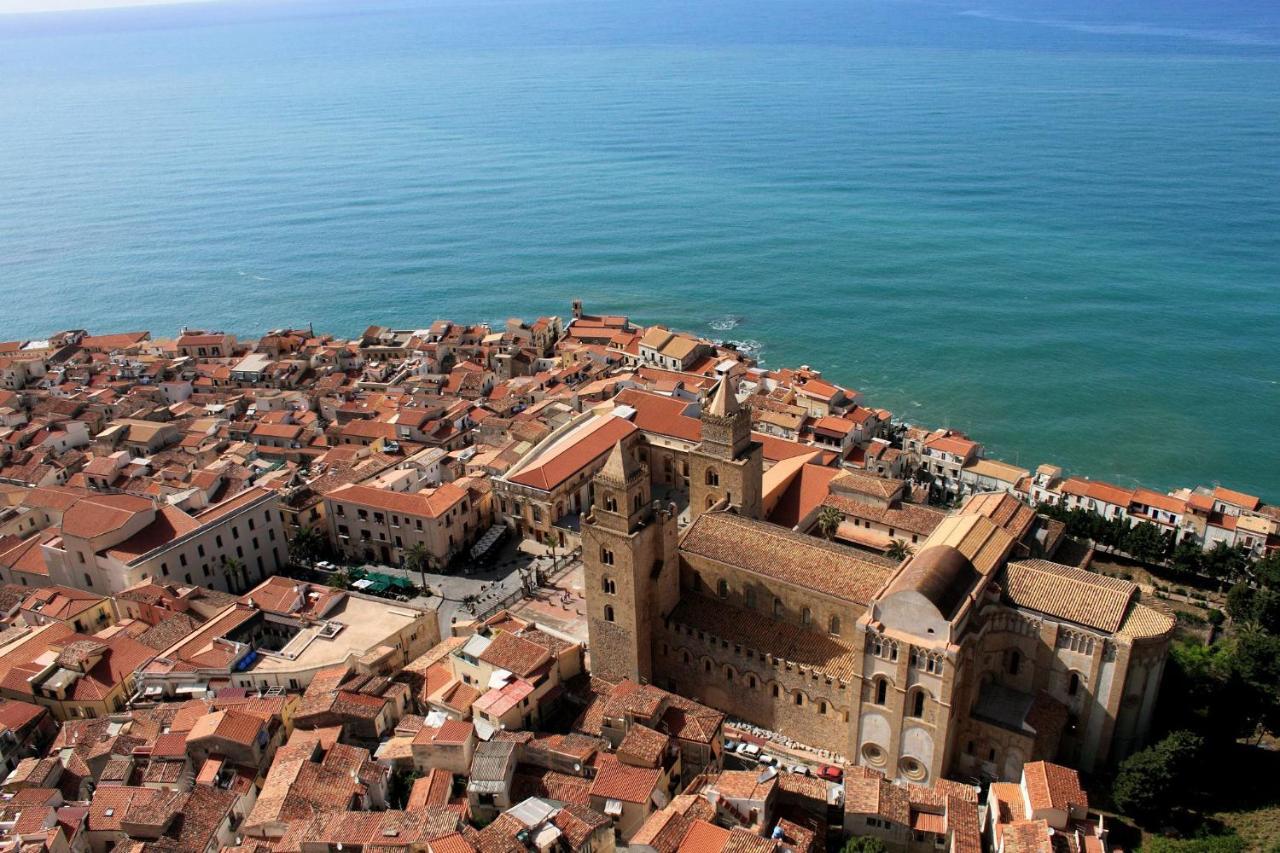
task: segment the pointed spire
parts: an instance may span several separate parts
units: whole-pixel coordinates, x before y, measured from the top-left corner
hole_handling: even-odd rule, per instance
[[[708,408],[708,413],[716,417],[727,418],[735,415],[740,411],[736,391],[736,380],[731,376],[725,376],[718,385]]]
[[[628,483],[631,478],[639,469],[639,464],[631,453],[627,452],[620,439],[615,445],[600,472],[601,477],[620,484]]]

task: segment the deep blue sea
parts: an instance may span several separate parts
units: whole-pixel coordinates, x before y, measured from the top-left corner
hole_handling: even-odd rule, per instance
[[[73,327],[173,334],[184,323],[251,334],[294,323],[351,335],[371,323],[424,324],[436,317],[489,321],[566,311],[573,296],[594,309],[757,344],[766,365],[809,363],[912,421],[964,429],[1010,462],[1055,462],[1085,475],[1164,488],[1217,481],[1280,501],[1280,11],[1274,0],[933,0],[260,0],[153,9],[0,17],[0,340]]]

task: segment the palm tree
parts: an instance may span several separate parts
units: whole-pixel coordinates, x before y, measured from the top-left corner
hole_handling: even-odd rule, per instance
[[[242,589],[248,586],[247,579],[247,569],[244,563],[238,559],[224,556],[222,560],[222,566],[224,573],[228,579],[228,588],[233,589]]]
[[[423,590],[427,590],[427,581],[425,575],[431,556],[429,550],[423,542],[415,542],[405,551],[404,562],[406,570],[419,572],[421,577]]]
[[[840,524],[844,519],[843,515],[836,507],[828,506],[824,506],[820,511],[817,518],[818,529],[825,538],[829,540],[834,539]]]
[[[913,553],[913,549],[903,539],[893,539],[886,551],[886,556],[899,562],[905,559]]]
[[[324,545],[324,541],[319,532],[309,526],[304,526],[297,531],[289,543],[290,556],[312,568]]]

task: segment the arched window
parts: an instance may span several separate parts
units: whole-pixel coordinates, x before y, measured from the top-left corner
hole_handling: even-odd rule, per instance
[[[724,671],[725,680],[730,684],[733,684],[735,680],[735,677],[733,668],[729,666],[725,666]]]
[[[926,695],[925,690],[916,690],[912,695],[910,716],[920,718],[924,716]]]
[[[783,614],[783,605],[781,599],[775,596],[773,604],[773,614],[775,618],[781,618]]]
[[[804,607],[802,610],[802,624],[806,626],[810,625],[812,620],[812,613],[809,607]]]
[[[606,605],[604,609],[604,620],[611,623],[615,621],[615,612],[612,605]]]
[[[800,691],[796,691],[793,695],[793,701],[796,706],[803,706],[804,702],[804,694]]]
[[[710,659],[706,659],[704,662],[704,672],[710,673],[712,669],[712,663]]]
[[[706,469],[705,476],[705,483],[709,486],[719,486],[719,478],[717,470],[710,467]]]
[[[1080,687],[1080,677],[1078,673],[1074,671],[1070,673],[1067,690],[1068,696],[1075,696],[1078,694]]]
[[[835,635],[839,635],[841,627],[839,617],[834,615],[829,618],[829,633]]]
[[[691,664],[692,660],[691,654],[686,650],[683,654],[683,661],[685,665]]]
[[[780,698],[780,689],[779,685],[775,683],[772,687],[772,696],[775,698]]]
[[[878,678],[875,682],[875,704],[882,706],[886,704],[887,700],[888,680],[884,678]]]
[[[602,577],[602,590],[605,594],[614,595],[616,594],[616,582],[607,576]]]
[[[719,597],[723,599],[728,597],[729,589],[727,581],[724,579],[720,579],[717,584],[717,590]]]
[[[716,504],[716,496],[713,494],[711,494],[706,497],[705,504],[706,508],[709,509]]]
[[[643,502],[643,497],[640,493],[636,493],[634,497],[633,504],[633,509],[638,511],[641,507]]]
[[[614,565],[614,555],[612,551],[602,547],[600,554],[600,560],[603,565]]]
[[[605,510],[609,512],[617,512],[617,502],[614,496],[611,495],[605,498]]]
[[[1019,673],[1021,661],[1021,654],[1016,648],[1010,652],[1008,663],[1008,671],[1010,675],[1016,675]]]
[[[821,701],[819,707],[819,713],[822,715],[826,715],[828,712],[828,706],[826,701]]]
[[[756,678],[753,674],[748,676],[747,682],[749,687],[753,689],[756,688],[758,683]]]

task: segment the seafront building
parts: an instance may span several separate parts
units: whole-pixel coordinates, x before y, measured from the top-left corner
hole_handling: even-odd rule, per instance
[[[820,853],[839,835],[876,837],[895,850],[1107,849],[1106,824],[1090,807],[1076,771],[1103,771],[1144,742],[1174,621],[1135,586],[1068,560],[1063,524],[1035,510],[1045,504],[1156,527],[1209,550],[1223,543],[1258,557],[1278,547],[1276,507],[1222,487],[1156,492],[1073,477],[1048,464],[1031,471],[988,457],[980,441],[961,432],[905,425],[813,367],[766,369],[734,346],[587,310],[576,301],[567,319],[369,328],[349,341],[304,328],[278,328],[254,340],[216,330],[184,328],[172,341],[141,331],[101,335],[70,329],[37,341],[0,342],[0,629],[0,848],[31,850],[389,850],[439,853],[638,850],[644,853]],[[573,557],[582,582],[522,602],[520,589],[472,614],[414,593],[411,566],[465,584],[480,539]],[[394,589],[313,564],[325,560],[397,580]]]

